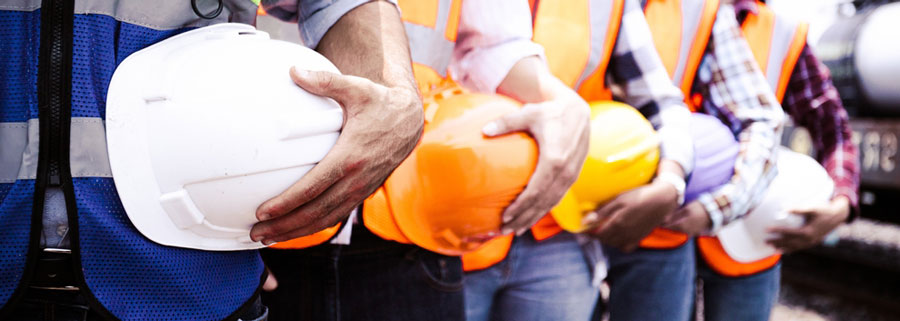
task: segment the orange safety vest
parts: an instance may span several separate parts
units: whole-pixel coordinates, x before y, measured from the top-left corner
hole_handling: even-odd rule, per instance
[[[654,40],[654,44],[674,84],[681,89],[684,97],[688,98],[695,78],[696,72],[706,50],[719,5],[719,0],[648,0],[644,10]],[[639,243],[642,248],[661,249],[669,249],[678,247],[687,242],[688,238],[686,234],[662,228],[656,228]],[[689,100],[685,99],[688,106],[693,108]]]
[[[617,37],[624,7],[624,0],[600,1],[581,0],[559,1],[540,1],[536,3],[532,0],[531,5],[534,16],[534,27],[533,41],[543,46],[545,50],[545,55],[551,72],[564,83],[573,88],[587,101],[608,100],[612,98],[611,92],[606,85],[606,72]],[[487,268],[503,260],[507,255],[513,241],[514,235],[505,235],[490,241],[476,251],[465,254],[462,258],[464,271],[472,271]],[[549,213],[534,225],[531,231],[536,240],[541,241],[549,238],[563,231]]]
[[[750,46],[755,59],[770,85],[775,91],[776,97],[779,101],[783,100],[787,86],[794,68],[806,43],[808,24],[797,22],[778,15],[763,3],[758,1],[758,14],[751,14],[747,16],[742,25],[743,34]],[[697,239],[697,245],[704,260],[712,269],[721,275],[735,277],[751,275],[770,268],[777,264],[782,255],[778,254],[754,262],[743,263],[733,260],[724,250],[718,238],[704,236]]]
[[[447,70],[455,44],[462,0],[399,0],[398,4],[401,10],[402,19],[409,39],[413,69],[419,90],[424,93],[448,79]],[[386,239],[406,243],[411,242],[399,231],[388,208],[383,190],[379,190],[365,201],[362,217],[363,224],[374,233]],[[270,247],[281,249],[301,249],[321,244],[330,241],[341,231],[342,226],[351,226],[352,224],[339,223],[331,228],[303,237],[275,244]]]
[[[449,81],[448,70],[456,40],[462,0],[399,0],[398,4],[401,11],[401,15],[407,33],[415,78],[420,92],[425,93],[438,87],[443,83]],[[387,202],[384,188],[380,188],[365,201],[361,218],[364,225],[373,233],[386,240],[408,244],[412,243],[400,230]]]

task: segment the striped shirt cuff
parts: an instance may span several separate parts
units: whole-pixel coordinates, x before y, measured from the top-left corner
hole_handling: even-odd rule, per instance
[[[723,213],[721,209],[715,200],[711,193],[704,193],[698,197],[697,201],[701,203],[709,216],[711,222],[711,226],[709,232],[710,235],[713,235],[719,231],[724,225],[724,217]]]

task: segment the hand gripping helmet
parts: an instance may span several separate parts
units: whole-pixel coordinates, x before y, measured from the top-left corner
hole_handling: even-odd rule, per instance
[[[803,209],[826,204],[832,196],[834,189],[834,184],[824,168],[813,159],[805,155],[797,153],[783,147],[778,147],[777,164],[778,174],[770,184],[766,193],[761,202],[747,215],[723,227],[717,234],[724,250],[735,261],[746,263],[756,261],[777,253],[777,250],[766,242],[772,236],[767,230],[774,226],[799,227],[804,223],[802,217],[789,213],[790,210]]]
[[[587,228],[581,223],[584,213],[593,210],[603,203],[610,200],[621,193],[648,183],[655,173],[659,162],[659,139],[651,124],[633,107],[613,101],[591,102],[591,126],[589,151],[579,177],[562,199],[551,211],[552,216],[562,228],[571,232],[580,232]]]
[[[411,242],[431,251],[447,255],[459,255],[477,248],[499,232],[504,210],[526,186],[536,165],[538,152],[535,142],[525,133],[515,133],[492,138],[485,137],[480,130],[488,123],[522,107],[515,101],[499,95],[469,93],[450,85],[425,98],[425,129],[420,142],[410,155],[386,180],[383,191],[398,228]]]
[[[243,24],[220,24],[185,32],[134,53],[122,62],[112,77],[107,98],[107,138],[110,163],[116,187],[127,215],[136,228],[150,240],[164,245],[207,250],[238,250],[264,247],[248,238],[250,229],[257,220],[254,212],[260,204],[287,189],[324,157],[337,140],[343,122],[342,109],[333,100],[313,95],[296,86],[289,77],[289,67],[334,72],[339,72],[326,58],[303,46],[269,39],[268,34]]]
[[[733,133],[717,118],[704,114],[692,113],[691,119],[690,132],[693,141],[694,153],[694,169],[688,178],[685,193],[685,204],[697,199],[701,194],[712,191],[728,182],[733,176],[733,171],[739,149],[739,145]]]

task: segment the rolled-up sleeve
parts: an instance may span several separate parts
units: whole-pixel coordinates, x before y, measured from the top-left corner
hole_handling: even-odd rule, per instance
[[[723,5],[719,10],[707,52],[699,68],[695,85],[703,96],[702,109],[707,113],[717,117],[728,125],[736,134],[741,147],[734,168],[734,175],[728,183],[714,191],[700,195],[698,200],[706,209],[711,219],[713,232],[732,221],[743,216],[761,201],[771,182],[777,174],[776,161],[776,149],[780,141],[785,116],[782,108],[756,63],[749,45],[744,39],[734,14],[734,9],[729,5]]]
[[[261,4],[269,15],[285,21],[298,23],[301,39],[306,47],[315,48],[328,30],[343,16],[350,11],[361,5],[373,0],[262,0]],[[390,2],[396,5],[396,1],[392,0]]]
[[[515,64],[524,57],[535,56],[543,57],[543,48],[531,41],[532,35],[532,26],[530,9],[526,0],[480,0],[478,1],[464,1],[461,10],[457,40],[449,69],[455,80],[464,86],[480,92],[494,92]]]
[[[617,40],[611,58],[608,73],[609,84],[614,94],[614,98],[638,109],[653,125],[657,129],[661,142],[660,146],[662,158],[677,162],[688,175],[693,170],[694,150],[689,131],[690,112],[683,102],[681,91],[673,84],[652,41],[652,34],[639,3],[632,0],[627,0],[625,4],[624,13]]]

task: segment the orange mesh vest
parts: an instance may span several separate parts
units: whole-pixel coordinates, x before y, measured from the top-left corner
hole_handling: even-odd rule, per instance
[[[437,86],[447,78],[447,70],[455,43],[462,0],[400,0],[398,2],[409,39],[414,72],[419,90],[424,93]],[[410,243],[397,227],[386,204],[383,189],[379,190],[365,201],[362,220],[367,228],[383,238],[405,243]],[[298,249],[314,246],[329,241],[340,232],[342,226],[351,224],[339,224],[335,226],[311,235],[275,244],[272,248],[289,249]]]
[[[420,93],[425,93],[436,88],[444,82],[449,81],[448,68],[454,49],[457,33],[462,0],[399,0],[398,3],[408,38],[414,73]],[[364,202],[362,217],[363,223],[370,231],[384,239],[409,244],[410,240],[401,232],[389,207],[383,187],[379,189]]]
[[[562,81],[575,90],[587,101],[608,100],[612,98],[611,91],[606,87],[605,77],[610,57],[616,41],[624,7],[624,0],[600,1],[578,0],[568,1],[542,1],[538,2],[530,1],[534,18],[534,28],[533,41],[543,46],[545,50],[545,55],[551,72]],[[476,251],[463,255],[463,268],[467,271],[485,269],[503,260],[510,249],[514,236],[507,235],[492,240]],[[551,237],[563,231],[549,214],[533,225],[531,231],[536,240],[540,241]]]
[[[648,0],[644,9],[647,20],[654,38],[654,44],[674,84],[681,89],[684,96],[688,98],[699,65],[705,52],[719,5],[719,0]],[[679,247],[688,240],[688,235],[663,228],[657,228],[640,242],[641,248],[668,249]],[[693,108],[686,98],[687,105]]]
[[[794,68],[806,43],[808,26],[804,23],[793,21],[777,15],[762,2],[758,2],[759,8],[758,14],[751,14],[747,16],[742,26],[743,35],[748,42],[752,50],[756,61],[773,89],[779,102],[783,99],[789,81]],[[713,270],[722,275],[735,277],[751,275],[770,268],[777,264],[781,255],[777,254],[754,262],[746,263],[737,262],[729,257],[716,237],[698,237],[697,245],[704,260]]]

